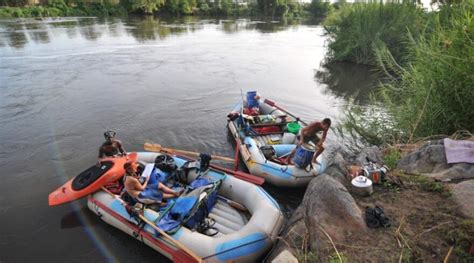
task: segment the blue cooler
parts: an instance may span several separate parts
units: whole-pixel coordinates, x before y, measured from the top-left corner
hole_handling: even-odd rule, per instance
[[[259,105],[258,99],[257,101],[255,98],[255,97],[257,94],[257,92],[255,91],[248,91],[247,94],[247,100],[248,108],[258,107]]]
[[[314,150],[313,149],[309,149],[303,145],[302,145],[297,148],[294,156],[292,159],[293,163],[297,166],[304,169],[310,164],[314,154]]]

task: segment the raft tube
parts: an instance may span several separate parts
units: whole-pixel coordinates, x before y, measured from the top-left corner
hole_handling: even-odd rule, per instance
[[[282,226],[284,218],[277,202],[260,187],[227,174],[211,169],[208,174],[211,178],[221,179],[222,183],[218,192],[219,196],[218,202],[207,216],[215,220],[214,227],[218,230],[217,234],[211,237],[188,229],[184,226],[171,236],[202,258],[205,262],[255,262],[266,252],[270,249],[276,240]],[[175,262],[190,262],[191,258],[186,258],[186,254],[164,238],[157,236],[154,229],[147,225],[142,230],[135,218],[131,218],[120,201],[104,191],[100,191],[91,195],[88,200],[88,207],[104,221],[137,239]],[[138,154],[138,161],[145,164],[154,162],[155,158],[162,153],[154,153],[144,152]],[[158,218],[159,214],[153,210],[145,209],[144,215],[152,222]],[[232,207],[231,202],[236,202],[244,206],[248,210],[244,212]],[[188,175],[188,183],[194,180],[197,176],[197,170],[191,170]],[[183,165],[187,160],[173,155],[178,167]]]

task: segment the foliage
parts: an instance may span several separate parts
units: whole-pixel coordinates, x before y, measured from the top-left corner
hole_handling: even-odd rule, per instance
[[[368,49],[350,47],[353,36],[335,37],[348,42],[342,45],[340,41],[330,46],[333,58],[344,57],[333,47],[342,48],[347,52],[346,56],[358,61],[366,62],[371,58],[387,76],[381,84],[376,97],[372,100],[385,108],[386,114],[375,115],[371,112],[358,106],[349,106],[343,126],[368,143],[376,144],[409,142],[434,135],[449,135],[459,130],[474,131],[474,113],[473,109],[474,93],[472,86],[474,82],[474,13],[474,0],[466,0],[461,3],[442,6],[439,12],[424,13],[415,22],[421,25],[412,30],[409,26],[405,34],[398,33],[399,47],[394,49],[393,44],[384,38],[379,38],[379,44],[371,43],[373,53]],[[384,129],[379,127],[388,120],[392,123],[388,126],[398,129]],[[358,4],[358,12],[365,13],[362,5]],[[350,12],[356,11],[342,7],[341,11]],[[347,31],[335,29],[338,35]],[[367,4],[366,8],[371,9],[374,4]],[[379,32],[382,37],[387,32]],[[368,40],[369,36],[359,36]],[[375,20],[367,23],[380,23]],[[327,17],[334,20],[342,18]],[[366,27],[373,28],[372,24]],[[339,23],[343,25],[348,21]],[[406,17],[406,13],[400,16]],[[401,19],[391,19],[397,21]]]
[[[128,0],[123,2],[123,3],[127,8],[129,10],[133,12],[141,12],[147,14],[152,14],[157,11],[159,10],[159,8],[165,4],[165,0]]]
[[[396,168],[398,162],[401,158],[401,154],[399,150],[395,148],[389,148],[387,153],[385,154],[383,158],[384,160],[384,164],[386,165],[392,170]]]
[[[405,43],[407,39],[407,30],[416,34],[423,29],[423,17],[425,16],[422,10],[411,2],[400,3],[392,2],[371,2],[367,3],[342,4],[338,9],[334,9],[328,16],[324,22],[324,27],[330,39],[328,47],[329,49],[329,60],[336,61],[345,61],[363,64],[373,65],[376,63],[374,50],[383,43],[385,44],[397,61],[404,61],[403,57],[407,52]],[[320,12],[319,2],[314,2],[316,12]]]
[[[87,4],[80,0],[75,1],[69,0],[70,1],[56,0],[49,0],[46,5],[42,6],[7,7],[0,8],[0,18],[11,18],[34,17],[46,17],[69,16],[118,16],[126,14],[125,9],[121,6],[112,4],[108,1],[104,1],[95,3],[89,3]]]
[[[319,0],[312,0],[310,4],[308,5],[307,9],[311,16],[318,18],[323,18],[327,16],[327,15],[332,9],[333,8],[330,2]]]

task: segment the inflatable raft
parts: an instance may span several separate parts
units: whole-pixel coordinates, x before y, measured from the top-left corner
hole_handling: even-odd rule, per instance
[[[271,248],[279,233],[283,222],[283,216],[277,202],[260,187],[216,170],[210,169],[205,174],[206,178],[214,182],[219,182],[216,203],[208,213],[206,221],[212,221],[213,232],[212,236],[205,232],[190,229],[184,226],[170,233],[171,237],[189,249],[207,262],[255,262],[267,251]],[[150,226],[131,216],[118,197],[104,191],[98,191],[90,196],[88,200],[88,207],[104,221],[132,236],[175,262],[189,262],[194,259],[185,254],[172,243],[161,236]],[[145,168],[142,176],[146,176],[147,170],[151,165],[153,170],[163,174],[154,164],[157,157],[164,154],[158,153],[143,152],[138,154],[138,160]],[[149,220],[160,226],[163,220],[172,210],[162,209],[158,212],[145,207],[143,215]],[[201,177],[198,168],[188,168],[186,175],[186,184],[191,184]],[[176,156],[172,156],[178,168],[189,164],[186,159]],[[183,195],[174,201],[167,201],[176,205],[179,199],[184,198]]]
[[[265,181],[274,185],[284,187],[297,187],[307,185],[311,179],[323,172],[325,168],[323,159],[321,155],[317,157],[318,164],[300,166],[296,164],[288,164],[283,159],[296,147],[297,139],[297,131],[290,132],[287,127],[289,123],[298,126],[305,126],[305,124],[291,114],[282,110],[276,106],[274,102],[264,99],[260,99],[251,102],[252,106],[259,109],[254,112],[246,114],[245,109],[249,109],[247,101],[243,102],[244,109],[242,109],[242,103],[238,103],[228,115],[228,128],[235,140],[237,149],[244,162],[251,174],[265,178]],[[310,159],[314,150],[308,145],[304,145],[306,146],[298,150],[295,156],[300,157],[305,155]],[[302,155],[300,156],[301,149]]]

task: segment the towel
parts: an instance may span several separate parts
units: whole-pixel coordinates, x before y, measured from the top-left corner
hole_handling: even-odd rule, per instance
[[[474,141],[460,140],[457,141],[446,138],[444,139],[444,143],[447,161],[448,164],[464,162],[467,163],[474,163]]]

